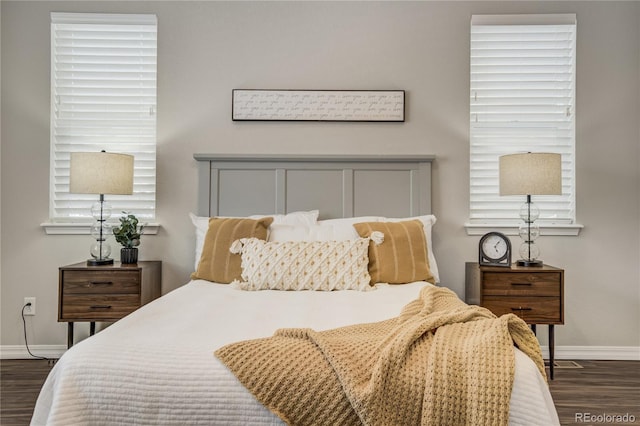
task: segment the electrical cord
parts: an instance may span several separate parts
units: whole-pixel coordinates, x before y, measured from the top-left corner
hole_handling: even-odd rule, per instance
[[[46,360],[50,366],[51,365],[54,364],[56,360],[45,357],[34,355],[30,350],[27,339],[26,323],[25,314],[24,312],[27,307],[31,306],[31,303],[26,303],[22,308],[21,314],[23,323],[23,328],[25,344],[28,354],[35,359]]]

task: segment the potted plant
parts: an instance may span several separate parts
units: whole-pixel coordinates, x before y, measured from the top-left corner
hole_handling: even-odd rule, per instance
[[[139,225],[139,222],[135,215],[128,212],[123,212],[124,216],[120,217],[120,225],[113,228],[113,231],[116,241],[122,245],[121,252],[121,263],[126,264],[133,264],[137,263],[138,257],[138,248],[144,225]]]

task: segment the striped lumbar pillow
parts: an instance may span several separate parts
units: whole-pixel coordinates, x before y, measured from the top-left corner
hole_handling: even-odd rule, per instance
[[[356,230],[361,237],[369,237],[374,232],[378,231],[384,233],[384,242],[378,245],[374,244],[369,244],[369,270],[372,284],[379,283],[401,284],[419,281],[435,282],[433,275],[430,270],[427,254],[427,245],[423,225],[419,219],[399,222],[366,222],[354,224]]]
[[[267,239],[267,230],[274,218],[266,217],[257,220],[241,218],[211,218],[205,238],[201,257],[196,271],[191,275],[191,279],[202,279],[219,283],[229,283],[241,277],[241,255],[230,253],[229,248],[236,239],[256,237],[263,240]]]

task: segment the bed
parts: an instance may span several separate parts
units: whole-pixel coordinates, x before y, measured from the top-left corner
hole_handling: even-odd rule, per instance
[[[277,290],[243,291],[233,285],[216,283],[196,276],[190,282],[150,303],[68,350],[51,371],[38,398],[32,421],[34,425],[103,424],[203,424],[274,425],[283,424],[281,419],[262,405],[213,353],[221,347],[239,341],[270,336],[278,329],[295,327],[326,330],[353,324],[381,321],[393,317],[423,289],[435,285],[421,280],[400,285],[376,284],[374,291],[281,291]],[[422,218],[427,241],[435,219],[431,214],[431,169],[433,156],[399,156],[297,157],[196,155],[199,186],[198,209],[192,216],[196,234],[196,274],[206,242],[206,229],[209,217],[275,217],[268,226],[278,225],[267,237],[275,243],[307,240],[298,230],[320,227],[325,241],[337,239],[353,230],[353,222],[386,222],[388,218]],[[509,424],[546,425],[559,423],[545,379],[530,358],[514,347],[516,366],[509,412]],[[442,285],[434,257],[430,257],[433,283]]]

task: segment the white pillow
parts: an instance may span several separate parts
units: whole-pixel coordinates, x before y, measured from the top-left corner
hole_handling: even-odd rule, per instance
[[[311,225],[300,225],[272,224],[269,230],[269,236],[267,240],[274,242],[297,241],[339,241],[352,240],[360,238],[353,225],[365,219],[369,219],[372,221],[378,221],[378,217],[363,217],[359,218],[351,218],[324,220]]]
[[[247,217],[250,219],[257,219],[268,216],[275,218],[270,226],[283,224],[295,226],[305,226],[310,227],[316,223],[319,213],[318,209],[311,211],[303,211],[293,212],[285,215],[281,214],[267,215],[254,215]],[[195,228],[196,239],[195,250],[195,263],[194,270],[197,270],[199,261],[200,260],[205,237],[209,226],[209,217],[202,217],[189,213],[192,222]],[[269,227],[268,232],[272,229]]]
[[[329,241],[334,240],[338,241],[345,240],[349,240],[361,238],[353,226],[353,224],[363,222],[378,222],[382,217],[372,216],[363,216],[361,217],[357,217],[322,220],[317,222],[317,227],[312,230],[312,234],[317,241]]]
[[[242,282],[234,281],[231,286],[243,290],[314,290],[318,291],[349,290],[367,291],[373,289],[370,285],[370,276],[368,270],[368,256],[369,238],[340,241],[304,241],[268,242],[255,238],[245,238],[233,243],[231,249],[232,253],[240,253],[242,257]]]
[[[318,225],[300,225],[278,224],[272,224],[269,228],[269,233],[267,241],[272,242],[301,241],[313,241],[312,230]]]

